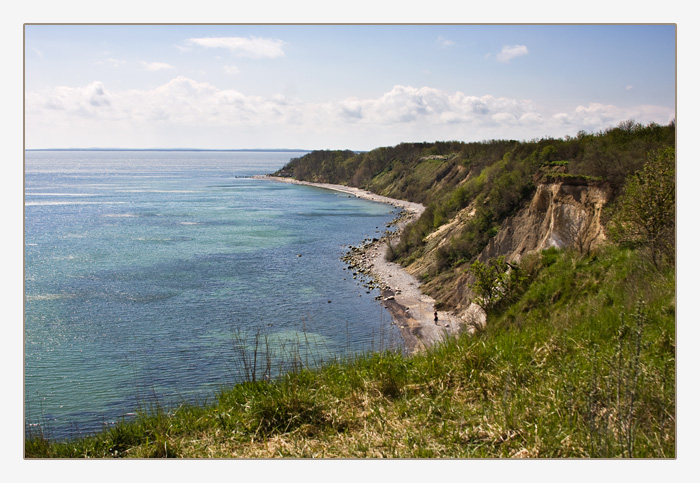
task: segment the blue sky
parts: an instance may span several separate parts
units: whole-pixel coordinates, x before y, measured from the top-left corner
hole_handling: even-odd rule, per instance
[[[628,119],[665,124],[675,117],[676,28],[672,25],[154,25],[25,25],[25,140],[27,148],[110,147],[135,148],[247,148],[368,149],[410,141],[512,139],[572,136],[582,129],[591,133]]]

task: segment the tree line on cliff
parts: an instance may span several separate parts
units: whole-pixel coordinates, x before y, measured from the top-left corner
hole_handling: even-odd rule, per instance
[[[474,206],[474,215],[466,222],[461,231],[440,253],[440,271],[471,262],[498,231],[500,223],[527,200],[538,183],[559,181],[574,184],[605,184],[613,194],[609,204],[613,207],[624,190],[626,180],[663,151],[675,147],[675,122],[664,125],[653,123],[643,125],[630,120],[613,127],[595,133],[579,132],[575,137],[535,139],[530,141],[494,140],[479,142],[446,141],[442,142],[405,143],[390,147],[381,147],[365,153],[336,150],[316,151],[292,160],[275,174],[308,181],[348,185],[365,189],[382,195],[424,204],[426,209],[422,216],[405,230],[392,254],[396,261],[407,264],[421,256],[426,236],[450,220],[461,210],[470,205]],[[668,240],[673,233],[666,227],[654,247],[674,245],[676,239]],[[618,240],[633,241],[628,232]],[[618,229],[626,223],[618,217]],[[632,215],[628,205],[625,213]]]

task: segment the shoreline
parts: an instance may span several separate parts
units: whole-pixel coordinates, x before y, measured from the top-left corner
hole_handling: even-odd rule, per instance
[[[419,217],[426,208],[421,204],[386,197],[357,188],[326,183],[316,183],[287,178],[271,176],[254,176],[259,179],[316,187],[349,194],[364,199],[391,205],[402,210],[392,223],[398,226],[395,231],[356,247],[351,247],[343,259],[359,278],[368,278],[367,286],[380,289],[382,303],[390,313],[402,336],[408,353],[413,354],[421,351],[444,339],[446,335],[455,335],[460,331],[461,321],[454,314],[444,311],[438,311],[438,323],[434,322],[435,300],[431,297],[422,293],[420,289],[421,282],[399,265],[386,260],[387,245],[396,243],[404,227]]]

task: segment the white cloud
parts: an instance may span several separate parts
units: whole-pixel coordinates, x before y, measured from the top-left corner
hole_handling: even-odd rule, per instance
[[[96,65],[108,65],[108,66],[116,68],[121,66],[127,64],[127,61],[113,58],[108,58],[101,61],[96,62]]]
[[[512,113],[508,112],[499,112],[492,115],[492,120],[499,124],[506,124],[511,125],[515,123],[517,119]]]
[[[587,106],[578,105],[573,112],[556,114],[555,119],[559,120],[565,124],[580,126],[583,130],[594,130],[611,125],[622,120],[622,114],[621,109],[613,105],[606,105],[598,103],[592,103]]]
[[[217,37],[191,38],[187,40],[189,44],[205,48],[222,48],[230,51],[233,55],[251,58],[275,58],[285,56],[283,48],[287,43],[279,39],[267,38],[261,38],[252,36],[247,38],[241,37]]]
[[[235,75],[239,73],[241,71],[234,65],[228,65],[223,67],[224,71],[227,75]]]
[[[355,121],[363,119],[363,102],[354,98],[342,100],[338,103],[339,114],[341,118],[344,118],[349,121]]]
[[[105,108],[111,108],[112,98],[106,91],[104,86],[101,82],[97,81],[79,89],[60,86],[53,89],[39,92],[29,93],[26,97],[28,112],[43,115],[50,119],[56,115],[63,119],[74,117],[103,117]]]
[[[443,36],[439,36],[437,40],[436,41],[440,47],[445,48],[455,45],[455,42],[446,38]]]
[[[172,69],[174,67],[171,65],[166,63],[160,62],[151,62],[141,61],[141,63],[145,68],[146,70],[151,71],[156,71]]]
[[[520,121],[526,123],[534,125],[536,124],[540,124],[544,122],[544,117],[541,113],[535,112],[526,112],[520,116]]]
[[[528,54],[529,52],[526,46],[522,45],[507,45],[502,48],[501,52],[497,56],[497,60],[501,62],[507,63],[514,58]]]
[[[460,92],[451,93],[429,87],[396,86],[381,95],[365,99],[349,98],[319,102],[306,102],[279,94],[267,97],[250,95],[231,89],[222,89],[210,84],[183,77],[177,77],[165,84],[150,90],[111,91],[99,81],[80,88],[61,87],[26,93],[26,130],[28,147],[83,147],[96,145],[130,147],[252,147],[251,140],[260,139],[258,147],[288,147],[369,149],[408,141],[457,139],[470,141],[488,139],[531,139],[536,137],[573,135],[580,130],[593,131],[613,126],[627,118],[644,123],[653,122],[666,123],[674,117],[674,110],[656,106],[640,106],[628,108],[593,103],[557,113],[550,112],[530,100],[490,96],[470,96]],[[238,145],[232,144],[234,137],[245,135]]]
[[[566,113],[557,113],[551,117],[558,123],[567,126],[577,126],[581,129],[591,132],[599,131],[618,124],[623,121],[632,120],[645,124],[652,122],[666,124],[676,117],[673,109],[660,106],[646,105],[640,105],[623,108],[609,104],[591,103],[586,106],[580,105],[570,112]]]
[[[392,90],[386,93],[378,99],[367,102],[365,109],[372,121],[387,123],[394,123],[413,122],[434,112],[434,105],[441,104],[437,98],[440,95],[438,91],[427,88],[418,89],[411,87],[399,86],[395,86]],[[431,96],[433,101],[432,106],[429,100]]]

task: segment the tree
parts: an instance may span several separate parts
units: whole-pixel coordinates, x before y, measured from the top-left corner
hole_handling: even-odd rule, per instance
[[[674,262],[675,254],[675,149],[671,147],[654,153],[640,171],[628,177],[625,184],[623,193],[618,201],[617,210],[612,218],[610,232],[614,240],[622,244],[647,247],[650,251],[652,261],[657,268],[664,258]]]
[[[493,309],[499,302],[510,300],[525,280],[518,265],[507,263],[504,256],[500,256],[483,263],[477,260],[470,265],[469,271],[474,277],[475,281],[468,285],[477,297],[473,300],[486,311]]]

